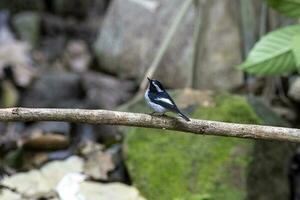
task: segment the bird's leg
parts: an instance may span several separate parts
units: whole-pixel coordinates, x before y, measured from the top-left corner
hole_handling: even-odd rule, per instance
[[[151,113],[150,114],[150,115],[155,116],[168,116],[164,113],[160,113],[155,111]]]
[[[153,112],[149,114],[154,116],[156,116],[154,115],[158,112],[153,111]]]
[[[162,113],[160,116],[169,117],[164,113]]]

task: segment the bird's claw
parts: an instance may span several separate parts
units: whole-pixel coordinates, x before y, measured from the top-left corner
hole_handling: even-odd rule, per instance
[[[154,112],[150,113],[150,115],[155,116],[162,116],[166,117],[167,115],[164,113],[163,113]]]

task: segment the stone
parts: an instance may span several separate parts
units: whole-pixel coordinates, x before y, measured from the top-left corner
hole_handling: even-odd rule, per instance
[[[150,65],[154,58],[175,16],[178,12],[178,8],[182,5],[182,0],[173,0],[171,4],[168,0],[161,0],[155,1],[158,5],[156,9],[150,9],[142,3],[131,0],[116,0],[111,3],[106,17],[105,18],[94,47],[99,63],[99,69],[125,78],[133,78],[138,81],[144,75],[145,71]],[[194,11],[191,7],[184,18],[160,64],[156,78],[162,81],[168,87],[181,87],[186,86],[187,82],[191,75],[191,64],[193,44],[194,18]]]
[[[97,199],[106,200],[145,200],[139,193],[137,189],[131,186],[126,185],[121,183],[111,183],[103,184],[90,181],[84,181],[86,175],[71,173],[73,174],[67,174],[61,181],[56,188],[56,192],[57,191],[61,200],[93,200]]]
[[[130,184],[127,174],[127,169],[126,169],[123,157],[122,148],[122,144],[118,143],[120,144],[115,144],[109,147],[105,152],[106,153],[110,155],[112,159],[115,166],[114,170],[110,171],[109,176],[109,180],[112,182],[121,182],[125,183]]]
[[[126,130],[124,145],[125,162],[132,182],[147,199],[222,199],[226,200],[239,199],[262,199],[266,196],[270,199],[284,199],[289,196],[287,168],[294,148],[289,143],[260,141],[245,139],[211,136],[202,136],[171,131],[140,128],[131,128]],[[271,116],[271,111],[258,115],[255,110],[245,97],[221,93],[221,94],[205,91],[182,90],[173,93],[175,101],[181,109],[184,105],[192,108],[190,116],[194,118],[239,123],[281,125],[286,123],[281,122],[278,117]],[[141,101],[132,107],[142,108]],[[269,116],[267,122],[262,118],[265,114]]]
[[[300,102],[300,77],[295,77],[293,81],[291,81],[290,87],[288,91],[288,96],[294,100],[298,102]]]
[[[107,7],[110,2],[110,0],[75,0],[71,1],[65,0],[55,0],[51,1],[53,9],[53,12],[58,16],[62,16],[66,18],[76,18],[82,20],[88,18],[89,20],[93,18],[97,18],[105,13]]]
[[[26,41],[33,47],[36,47],[39,43],[41,31],[40,29],[41,23],[41,19],[39,15],[39,14],[32,12],[23,12],[17,14],[13,16],[12,22],[13,26],[16,31],[17,35],[19,36],[21,40]]]
[[[10,41],[14,40],[14,37],[12,32],[9,27],[9,23],[10,15],[9,11],[5,10],[1,10],[0,13],[0,39],[1,43],[3,42]]]
[[[0,9],[7,9],[14,13],[25,11],[43,11],[45,8],[45,3],[44,1],[36,0],[16,0],[12,1],[8,0],[1,0],[0,3]]]
[[[68,136],[70,132],[71,128],[70,124],[67,122],[54,122],[47,121],[43,122],[37,122],[30,126],[28,128],[26,132],[32,132],[38,130],[39,132],[46,133],[50,132],[55,133],[66,135]]]
[[[126,185],[122,183],[115,183],[101,184],[87,181],[87,182],[82,183],[81,188],[81,190],[86,199],[87,200],[93,200],[97,199],[106,200],[146,200],[146,199],[142,197],[138,190],[135,187]]]
[[[86,161],[84,165],[84,170],[85,174],[86,174],[94,179],[99,180],[108,180],[108,173],[114,169],[115,167],[112,158],[110,154],[106,153],[100,148],[96,145],[92,145],[92,151],[88,152],[85,156],[86,157]]]
[[[121,142],[122,138],[122,134],[119,130],[118,127],[107,125],[94,125],[93,124],[92,129],[97,138],[97,141],[108,146]]]
[[[71,41],[67,44],[65,56],[64,57],[66,64],[72,71],[77,72],[83,72],[88,70],[91,60],[91,56],[87,45],[84,41],[80,40],[74,40],[76,41]]]
[[[83,181],[86,175],[82,174],[84,163],[83,159],[74,156],[62,161],[56,161],[48,163],[39,170],[34,169],[28,172],[18,173],[10,177],[6,177],[0,181],[0,184],[6,187],[15,189],[15,191],[10,191],[6,189],[0,191],[0,200],[23,200],[25,195],[29,199],[57,199],[57,194],[53,193],[55,189],[59,191],[66,189],[66,192],[75,190],[86,200],[96,200],[94,199],[108,200],[112,199],[117,200],[145,200],[140,194],[138,190],[135,187],[126,185],[122,183],[100,183],[89,181]],[[69,183],[66,185],[61,181]],[[83,179],[78,180],[78,178],[82,177]],[[72,200],[76,200],[73,197]]]
[[[83,171],[83,160],[78,157],[74,156],[62,161],[56,161],[49,163],[44,166],[39,170],[34,169],[27,172],[19,173],[14,175],[10,177],[6,177],[0,181],[1,184],[10,188],[15,188],[16,192],[30,197],[31,196],[46,194],[52,191],[59,181],[68,173],[75,173]],[[0,199],[2,199],[1,194],[0,195]]]
[[[21,102],[22,106],[33,107],[49,107],[54,108],[58,107],[61,108],[82,107],[82,102],[84,95],[82,89],[81,90],[80,76],[74,73],[66,72],[56,70],[58,71],[51,71],[45,72],[36,80],[32,86],[28,88],[22,98]]]
[[[58,194],[60,200],[70,200],[68,199],[77,200],[85,200],[85,198],[81,192],[80,189],[80,184],[87,178],[84,174],[78,173],[68,173],[61,179],[55,188],[55,189]]]
[[[83,86],[87,96],[87,103],[89,108],[99,108],[112,109],[128,100],[131,96],[134,89],[134,86],[132,82],[127,80],[118,79],[112,76],[100,73],[94,72],[89,72],[82,75],[82,80]]]
[[[201,36],[200,55],[198,55],[199,63],[194,75],[196,78],[194,87],[202,89],[217,89],[228,90],[236,88],[243,84],[243,72],[235,68],[241,61],[241,41],[239,30],[239,22],[237,17],[235,16],[236,12],[235,8],[236,4],[230,0],[223,1],[213,0],[211,1],[207,1],[206,5],[202,9],[206,10],[203,15],[203,31]]]
[[[49,133],[45,134],[33,135],[32,137],[28,138],[24,141],[23,142],[23,147],[27,149],[36,150],[43,150],[52,151],[57,150],[66,149],[69,147],[70,143],[69,138],[63,135],[55,133]]]
[[[1,190],[0,196],[2,200],[22,200],[22,196],[19,194],[11,191],[7,189],[2,189],[4,190]]]
[[[8,25],[9,16],[8,12],[0,11],[0,77],[3,79],[10,79],[17,86],[21,87],[25,87],[29,85],[36,74],[36,70],[33,66],[30,52],[32,47],[27,43],[16,40],[10,29]]]
[[[241,54],[239,28],[239,22],[233,14],[230,0],[220,1],[215,0],[206,2],[207,6],[201,7],[203,18],[203,30],[200,49],[199,61],[196,69],[192,69],[193,50],[194,48],[195,7],[190,8],[180,25],[154,76],[157,79],[161,80],[166,87],[182,87],[187,86],[189,78],[196,77],[195,83],[195,87],[199,88],[218,89],[232,89],[240,86],[243,82],[243,72],[236,70],[235,66],[241,62]],[[133,78],[138,81],[143,77],[146,70],[151,64],[164,38],[182,3],[180,0],[174,0],[171,5],[167,0],[150,1],[154,4],[149,7],[149,1],[121,0],[116,0],[111,3],[107,16],[105,18],[94,47],[99,63],[99,69],[122,77]],[[208,12],[207,16],[203,15]]]

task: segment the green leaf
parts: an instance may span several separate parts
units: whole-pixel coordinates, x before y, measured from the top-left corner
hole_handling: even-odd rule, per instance
[[[255,45],[250,52],[245,62],[238,67],[250,73],[258,75],[275,75],[285,73],[296,69],[296,65],[295,60],[292,49],[292,38],[300,34],[300,25],[291,25],[293,26],[288,26],[269,33],[261,38]]]
[[[266,0],[268,5],[275,9],[281,13],[287,16],[295,18],[299,18],[300,16],[300,0]]]
[[[295,58],[296,64],[298,71],[300,71],[300,35],[296,35],[298,36],[294,36],[292,40],[292,49],[294,57]]]

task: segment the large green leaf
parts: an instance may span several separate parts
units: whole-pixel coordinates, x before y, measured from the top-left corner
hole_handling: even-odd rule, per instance
[[[293,41],[293,37],[300,35],[300,25],[291,25],[293,26],[288,26],[269,33],[260,39],[255,45],[249,54],[245,62],[239,66],[240,68],[250,73],[261,75],[273,75],[280,74],[291,71],[296,69],[296,64],[292,48]]]
[[[300,0],[266,0],[269,6],[270,6],[278,11],[283,14],[287,16],[295,18],[299,18],[300,16]]]
[[[298,36],[294,36],[292,42],[292,48],[295,60],[296,60],[296,63],[298,71],[300,71],[300,35],[296,35]]]

